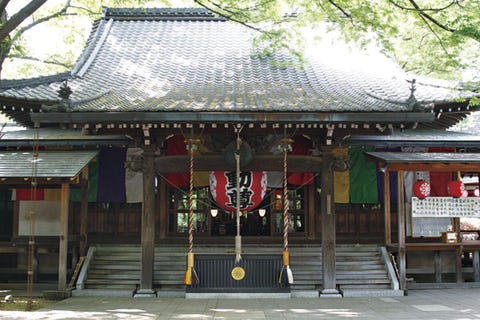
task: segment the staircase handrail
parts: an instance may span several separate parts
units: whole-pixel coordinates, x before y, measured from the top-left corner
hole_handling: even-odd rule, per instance
[[[399,282],[394,268],[391,260],[388,254],[387,250],[385,246],[381,246],[380,249],[381,255],[386,267],[388,276],[391,284],[391,289],[395,290],[399,290]]]
[[[89,248],[86,256],[76,284],[76,290],[80,290],[84,289],[84,286],[88,271],[89,268],[95,252],[97,248],[93,246],[89,247]]]

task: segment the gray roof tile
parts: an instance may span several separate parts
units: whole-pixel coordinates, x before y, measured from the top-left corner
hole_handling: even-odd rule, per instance
[[[104,23],[97,23],[84,53],[73,70],[69,84],[72,91],[70,112],[135,111],[254,111],[288,112],[295,111],[320,112],[382,112],[411,111],[411,106],[405,104],[410,95],[410,76],[404,73],[380,74],[371,71],[360,61],[355,67],[333,63],[323,52],[306,52],[307,62],[304,68],[292,66],[280,67],[273,62],[280,60],[293,60],[282,52],[267,58],[255,57],[252,50],[252,32],[243,26],[215,18],[203,9],[108,9],[104,15]],[[66,74],[51,77],[13,82],[2,82],[0,97],[26,100],[60,102],[57,91]],[[462,94],[445,86],[434,86],[418,80],[415,96],[418,101],[431,102],[447,101]]]
[[[37,157],[37,171],[35,176],[41,178],[70,178],[74,177],[97,155],[98,151],[75,151],[69,150],[67,151],[40,151]],[[32,163],[35,159],[32,152],[24,151],[0,151],[0,177],[15,178],[32,177]]]

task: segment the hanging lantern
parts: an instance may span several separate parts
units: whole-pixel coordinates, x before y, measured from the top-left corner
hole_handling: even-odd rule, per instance
[[[416,182],[415,182],[413,186],[413,191],[414,195],[420,199],[423,199],[429,196],[430,196],[430,183],[424,180],[420,180]]]
[[[265,171],[255,172],[249,171],[240,173],[240,211],[250,211],[257,207],[262,202],[266,192],[267,182],[267,175]],[[223,209],[229,211],[236,211],[236,198],[237,194],[236,185],[236,175],[235,171],[228,172],[218,171],[210,172],[210,191],[215,202]]]
[[[475,188],[473,191],[473,196],[476,197],[480,197],[480,190],[479,188]]]
[[[462,181],[458,180],[454,181],[450,181],[447,185],[448,194],[453,197],[460,197],[462,196],[464,191],[465,191],[465,187]]]

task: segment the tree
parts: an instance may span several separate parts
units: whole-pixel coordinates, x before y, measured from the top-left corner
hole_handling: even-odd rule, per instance
[[[476,0],[287,0],[280,1],[275,0],[183,0],[180,6],[201,6],[229,19],[260,32],[255,44],[262,49],[261,54],[269,54],[276,50],[287,49],[301,58],[303,33],[314,32],[318,38],[324,33],[331,31],[339,32],[345,40],[364,46],[374,43],[380,47],[384,53],[395,58],[405,70],[443,78],[458,79],[469,73],[470,78],[478,80],[480,60],[480,2]],[[29,24],[19,25],[14,29],[7,29],[6,23],[0,27],[0,35],[7,34],[3,39],[3,47],[10,57],[34,60],[38,58],[29,54],[22,39],[23,34],[40,24],[53,21],[70,33],[65,36],[71,50],[50,57],[43,62],[56,65],[59,70],[68,70],[80,52],[73,50],[72,44],[81,43],[75,48],[82,48],[86,32],[79,31],[71,27],[77,25],[72,19],[99,17],[101,6],[137,5],[169,6],[168,1],[116,0],[105,1],[85,0],[69,1],[44,1],[38,0],[29,2],[43,8],[30,17],[23,15],[24,21],[29,20]],[[0,1],[0,8],[5,15],[7,1]],[[4,53],[0,58],[0,66],[5,58]],[[45,2],[52,6],[47,8]],[[28,73],[33,72],[29,66]]]
[[[49,24],[55,30],[61,30],[67,28],[69,34],[63,38],[67,45],[77,44],[76,48],[80,47],[85,40],[85,36],[78,37],[77,21],[86,18],[90,19],[99,17],[103,6],[136,6],[144,4],[148,0],[107,0],[103,1],[91,0],[49,0],[36,0],[28,1],[25,5],[25,1],[0,0],[1,23],[0,28],[0,79],[3,75],[3,69],[6,58],[26,60],[40,63],[47,66],[54,71],[69,69],[78,54],[78,50],[64,52],[60,54],[52,55],[46,59],[43,59],[31,54],[26,45],[24,35],[43,25]],[[26,76],[31,76],[33,65],[25,64],[15,73]],[[30,74],[21,71],[28,70]],[[71,28],[66,27],[69,22]]]
[[[34,0],[29,2],[22,8],[16,13],[10,17],[8,17],[6,9],[10,1],[8,0],[2,0],[0,3],[1,23],[0,32],[0,75],[1,73],[3,63],[10,51],[15,40],[15,36],[11,36],[14,30],[18,28],[22,22],[23,22],[43,5],[48,0]],[[20,31],[16,33],[20,35]]]
[[[264,45],[267,50],[275,50],[281,47],[292,47],[300,32],[323,23],[321,27],[324,31],[335,30],[339,31],[347,41],[354,41],[362,45],[374,42],[380,45],[386,54],[395,57],[405,70],[447,78],[459,78],[462,72],[479,64],[480,58],[480,2],[476,0],[376,0],[369,1],[359,0],[290,0],[282,2],[269,0],[262,0],[257,2],[230,0],[194,0],[200,5],[228,18],[261,30],[263,34],[261,38],[269,45]]]

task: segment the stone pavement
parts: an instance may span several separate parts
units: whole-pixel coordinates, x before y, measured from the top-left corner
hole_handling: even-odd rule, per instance
[[[53,303],[49,307],[33,312],[22,312],[0,311],[0,319],[4,320],[45,319],[49,320],[70,319],[107,319],[130,320],[171,319],[186,319],[191,320],[202,319],[273,319],[277,320],[292,319],[445,319],[453,320],[480,319],[480,288],[472,289],[414,290],[408,291],[408,296],[365,298],[356,297],[348,298],[303,298],[281,299],[264,298],[254,299],[187,299],[175,298],[75,297]]]

